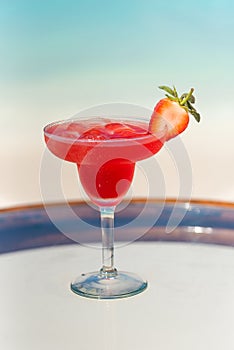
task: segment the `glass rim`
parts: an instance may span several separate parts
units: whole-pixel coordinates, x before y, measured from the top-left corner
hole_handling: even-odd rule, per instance
[[[148,128],[145,130],[149,132],[148,134],[142,134],[142,136],[132,137],[131,138],[125,137],[116,138],[100,140],[90,139],[79,139],[75,137],[73,138],[69,138],[57,135],[53,133],[48,133],[47,129],[53,126],[58,126],[63,124],[82,121],[89,120],[94,120],[95,118],[100,119],[105,119],[110,120],[110,124],[113,120],[117,121],[118,120],[124,122],[136,121],[149,124],[151,118],[145,117],[124,116],[116,115],[112,115],[111,117],[94,115],[93,116],[75,117],[77,118],[64,119],[52,122],[46,125],[43,129],[44,135],[53,140],[61,141],[64,143],[68,143],[72,144],[77,143],[111,143],[111,144],[115,143],[119,143],[128,141],[128,142],[147,139],[153,136],[160,140],[164,138],[164,132],[156,133],[150,133]]]

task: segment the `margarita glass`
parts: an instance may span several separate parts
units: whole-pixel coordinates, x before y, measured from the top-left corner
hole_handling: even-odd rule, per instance
[[[44,129],[44,136],[48,148],[53,154],[62,159],[76,164],[82,186],[92,202],[97,205],[100,210],[102,239],[102,266],[99,271],[81,274],[71,285],[72,291],[86,297],[104,299],[122,298],[140,293],[147,287],[147,282],[137,275],[117,270],[114,265],[114,216],[115,208],[122,200],[129,189],[133,179],[136,162],[151,157],[160,150],[164,143],[163,136],[149,133],[149,121],[143,118],[125,117],[109,117],[87,117],[60,121],[47,125]]]

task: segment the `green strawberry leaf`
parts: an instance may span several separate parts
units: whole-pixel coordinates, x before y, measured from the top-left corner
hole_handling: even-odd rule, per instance
[[[187,103],[188,112],[192,114],[198,123],[199,122],[200,122],[201,117],[200,116],[200,115],[197,111],[191,104],[188,100]]]
[[[173,87],[174,95],[178,100],[178,94],[176,89],[174,85]]]
[[[166,97],[173,101],[178,102],[178,99],[167,94],[165,94]]]
[[[177,94],[177,93],[174,87],[173,88],[172,90],[170,87],[166,86],[159,86],[159,88],[165,91],[174,97],[178,97]]]
[[[185,100],[185,99],[189,101],[190,103],[194,104],[195,102],[195,97],[191,94],[188,99],[187,98],[188,94],[186,93],[185,93],[181,95],[180,99],[181,101]]]

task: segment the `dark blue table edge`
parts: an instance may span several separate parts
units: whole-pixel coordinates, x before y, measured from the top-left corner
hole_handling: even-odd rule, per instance
[[[151,199],[148,203],[149,209],[144,215],[144,220],[147,220],[147,216],[160,209],[161,213],[153,225],[143,236],[139,237],[137,241],[142,242],[148,242],[152,241],[157,242],[165,241],[176,242],[188,242],[225,245],[230,247],[234,246],[234,203],[210,201],[192,200],[179,200],[174,199],[162,200]],[[51,221],[43,204],[25,206],[0,210],[0,252],[1,254],[31,249],[72,244],[76,243],[61,233],[58,229]],[[145,204],[144,199],[133,200],[127,204],[124,210],[116,214],[116,224],[121,225],[132,219],[140,213]],[[99,212],[84,202],[70,202],[69,205],[75,211],[80,210],[84,220],[91,221],[92,225],[100,227]],[[165,232],[165,228],[172,213],[175,207],[179,210],[188,209],[183,218],[176,229],[169,234]],[[52,203],[45,206],[61,212],[67,203]],[[200,227],[200,231],[195,229]]]

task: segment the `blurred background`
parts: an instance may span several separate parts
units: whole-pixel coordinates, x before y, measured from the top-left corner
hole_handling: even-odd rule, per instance
[[[88,0],[84,1],[62,0],[33,1],[29,0],[0,0],[0,7],[0,185],[0,208],[41,202],[40,181],[40,170],[44,152],[44,146],[42,129],[48,123],[56,120],[69,118],[81,111],[100,104],[117,103],[128,103],[152,110],[157,101],[163,96],[157,85],[175,85],[181,93],[194,86],[197,100],[197,109],[201,112],[202,120],[199,124],[192,120],[189,127],[181,138],[189,157],[193,176],[192,198],[199,199],[234,201],[234,143],[233,139],[234,121],[233,103],[234,89],[233,81],[234,71],[234,2],[230,0],[213,0],[190,2],[179,0],[170,2],[150,0],[120,0],[116,1]],[[77,177],[73,176],[76,170],[72,164],[63,165],[64,190],[68,199],[78,199]],[[177,180],[169,170],[166,195],[172,197],[177,195]],[[158,156],[159,162],[166,168],[166,151],[162,150]],[[136,195],[144,195],[144,191],[139,186]]]

